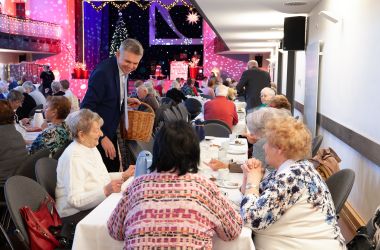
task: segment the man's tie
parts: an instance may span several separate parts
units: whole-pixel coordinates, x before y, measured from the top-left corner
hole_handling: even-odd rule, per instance
[[[129,127],[128,120],[128,107],[127,100],[128,96],[127,95],[128,91],[127,87],[128,75],[125,75],[124,78],[123,86],[124,90],[124,111],[125,125],[125,129],[128,130],[128,125]]]

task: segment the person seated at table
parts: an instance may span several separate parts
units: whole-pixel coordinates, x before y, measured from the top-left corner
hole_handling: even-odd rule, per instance
[[[187,98],[181,90],[180,83],[177,81],[172,81],[171,87],[170,90],[168,90],[165,96],[171,99],[177,104],[181,103],[181,102],[186,100]]]
[[[328,187],[310,162],[306,159],[310,156],[311,148],[311,134],[305,125],[291,117],[273,119],[266,124],[265,133],[267,141],[264,146],[266,162],[276,169],[263,180],[263,170],[261,161],[253,158],[243,165],[244,179],[242,189],[244,196],[241,203],[241,214],[245,225],[253,229],[254,233],[254,244],[257,249],[345,249],[344,239],[340,231],[337,221],[334,204]]]
[[[70,114],[66,121],[74,140],[65,150],[59,159],[57,168],[56,203],[57,211],[61,217],[67,217],[79,213],[80,211],[87,210],[94,208],[112,193],[120,192],[123,181],[134,175],[134,166],[130,166],[125,172],[112,173],[108,173],[107,169],[102,160],[100,153],[96,147],[99,143],[99,139],[103,134],[100,128],[103,124],[103,119],[96,113],[88,109],[81,109]]]
[[[25,81],[22,85],[25,91],[25,93],[29,94],[34,100],[35,101],[37,106],[40,105],[42,105],[43,108],[46,104],[46,99],[44,95],[35,87],[31,81]]]
[[[217,79],[213,78],[208,81],[207,86],[203,87],[202,89],[203,95],[205,95],[209,97],[210,97],[210,99],[216,98],[215,97],[215,93],[214,88],[216,84],[216,80]]]
[[[70,83],[68,80],[64,79],[65,80],[61,80],[60,82],[62,89],[62,90],[65,94],[63,95],[70,100],[71,104],[71,112],[73,112],[79,110],[79,100],[77,96],[70,90]]]
[[[137,98],[142,102],[144,102],[151,106],[155,113],[158,108],[159,108],[159,104],[156,98],[153,94],[149,94],[148,91],[148,90],[144,85],[137,87]],[[145,106],[141,106],[140,105],[139,110],[144,109],[142,110],[146,110],[146,108]]]
[[[263,147],[266,141],[265,136],[265,124],[272,119],[276,118],[285,117],[289,117],[291,114],[287,110],[264,107],[265,108],[258,109],[247,115],[246,119],[247,123],[247,127],[249,132],[245,135],[247,138],[248,142],[252,144],[252,152],[252,157],[253,157],[261,161],[263,165],[270,171],[274,170],[269,166],[265,160],[265,155]],[[215,159],[212,159],[207,165],[215,171],[219,169],[226,168],[229,166],[222,162]]]
[[[209,101],[204,104],[204,120],[220,120],[224,122],[231,128],[238,123],[238,116],[236,110],[235,104],[231,101],[227,99],[228,87],[223,85],[219,85],[216,89],[216,96],[213,100]]]
[[[197,90],[195,86],[195,79],[189,78],[184,85],[181,90],[184,94],[186,96],[190,95],[191,96],[197,96],[199,95]]]
[[[12,104],[11,105],[15,110],[17,117],[16,122],[18,122],[24,119],[29,117],[30,112],[36,107],[36,103],[32,97],[28,94],[23,92],[25,91],[24,90],[22,86],[18,86],[10,91],[7,97],[8,101]]]
[[[191,126],[184,121],[177,121],[164,125],[155,138],[153,150],[153,160],[150,173],[136,178],[126,190],[108,221],[108,230],[111,237],[120,241],[124,241],[124,249],[144,249],[153,246],[164,249],[175,249],[179,248],[188,249],[211,249],[214,232],[223,240],[232,240],[238,237],[242,228],[241,216],[233,209],[232,204],[220,191],[213,182],[202,176],[197,174],[200,156],[199,140]]]
[[[281,95],[276,95],[268,102],[268,106],[271,107],[279,109],[285,109],[291,111],[291,105],[286,96],[279,94]]]
[[[25,142],[21,134],[16,130],[15,125],[15,115],[14,110],[8,101],[4,100],[0,100],[0,136],[1,140],[0,149],[0,183],[3,185],[7,178],[14,175],[19,166],[24,162],[28,155],[25,145]]]
[[[71,106],[70,100],[63,96],[52,96],[48,98],[45,108],[45,118],[48,124],[47,128],[42,131],[32,143],[30,149],[30,155],[42,149],[48,148],[52,154],[65,145],[71,140],[71,135],[69,130],[65,122],[66,118],[70,112]]]
[[[52,95],[55,96],[64,96],[66,92],[62,91],[62,87],[60,82],[58,81],[54,81],[51,83]]]
[[[272,98],[276,95],[275,91],[271,88],[270,87],[266,87],[261,90],[260,95],[261,105],[258,106],[257,109],[268,106],[268,104]]]

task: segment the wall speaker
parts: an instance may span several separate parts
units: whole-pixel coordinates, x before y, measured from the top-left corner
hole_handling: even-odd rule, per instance
[[[306,27],[306,17],[304,16],[297,16],[293,17],[288,17],[284,19],[284,31],[283,46],[283,50],[305,50]]]

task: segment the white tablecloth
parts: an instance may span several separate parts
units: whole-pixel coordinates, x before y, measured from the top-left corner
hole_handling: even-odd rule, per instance
[[[108,197],[89,214],[82,220],[78,223],[75,231],[75,235],[72,249],[77,250],[101,250],[105,249],[110,250],[119,250],[123,248],[123,242],[115,240],[109,236],[107,228],[107,221],[122,196],[122,193],[114,193]],[[255,248],[251,236],[252,230],[244,226],[238,238],[233,241],[227,242],[220,239],[215,235],[213,241],[213,249],[228,250],[254,250]],[[238,209],[242,196],[237,188],[234,189],[220,188],[236,206],[237,210]],[[207,152],[202,152],[204,150],[212,144],[220,144],[227,139],[224,138],[213,138],[212,140],[205,142],[201,142],[201,161],[209,160],[209,158],[205,157]],[[200,169],[200,173],[206,176],[216,175],[218,173],[213,171],[207,166],[201,164]],[[242,174],[236,173],[230,173],[227,179],[241,184],[242,180]],[[247,159],[247,154],[240,154],[236,155],[227,153],[227,157],[236,160],[243,161]],[[247,149],[246,139],[238,139],[246,142],[244,145],[235,147],[241,147]]]
[[[18,124],[15,124],[16,129],[23,137],[26,143],[29,144],[33,142],[41,132],[27,132],[23,127]]]

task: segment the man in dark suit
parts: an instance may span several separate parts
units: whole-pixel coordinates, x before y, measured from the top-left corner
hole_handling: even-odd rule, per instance
[[[258,68],[258,63],[254,60],[250,60],[247,65],[247,70],[243,72],[241,79],[236,87],[238,92],[244,93],[247,106],[246,108],[248,112],[261,104],[260,97],[260,91],[265,87],[270,87],[270,83],[271,81],[269,73]]]
[[[98,149],[109,172],[118,172],[120,165],[117,141],[117,130],[122,114],[126,113],[125,119],[126,129],[128,126],[128,117],[124,103],[127,101],[127,106],[137,107],[140,103],[136,98],[127,98],[128,84],[127,86],[128,74],[136,69],[143,55],[143,49],[141,44],[135,39],[127,39],[122,42],[118,51],[116,52],[116,56],[105,60],[99,64],[91,74],[88,85],[88,89],[81,105],[81,108],[87,108],[97,113],[103,118],[104,122],[102,129],[103,135],[99,140]]]

